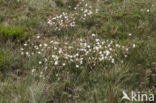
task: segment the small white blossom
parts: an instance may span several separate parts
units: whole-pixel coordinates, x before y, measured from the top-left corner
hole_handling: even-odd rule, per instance
[[[32,69],[32,73],[34,73],[36,69]]]
[[[58,61],[56,61],[55,60],[54,65],[58,65]]]
[[[79,65],[76,65],[76,68],[79,68]]]
[[[107,56],[110,54],[110,51],[106,50],[105,52]]]
[[[29,44],[25,43],[24,46],[27,46]]]
[[[21,52],[21,55],[24,55],[24,52]]]
[[[21,48],[20,47],[21,51],[25,50],[22,48]]]
[[[129,56],[125,55],[125,59],[126,58]]]
[[[91,35],[94,37],[97,35],[93,34]]]
[[[137,45],[133,44],[133,48],[137,47],[135,46]]]
[[[35,37],[38,39],[41,37],[39,36]]]
[[[130,36],[132,36],[132,33],[127,34]]]
[[[67,64],[63,63],[62,66],[65,66]]]
[[[42,47],[42,44],[41,44],[38,46]]]
[[[39,50],[38,54],[42,54],[41,53]]]
[[[45,42],[44,45],[46,48],[48,46]]]
[[[40,66],[42,63],[42,61],[39,61]]]

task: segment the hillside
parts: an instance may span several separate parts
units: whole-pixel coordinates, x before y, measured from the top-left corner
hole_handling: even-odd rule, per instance
[[[127,100],[121,100],[123,95],[122,92],[125,91],[128,95],[133,91],[156,95],[156,0],[0,0],[0,103],[127,103]],[[132,103],[141,103],[136,101]]]

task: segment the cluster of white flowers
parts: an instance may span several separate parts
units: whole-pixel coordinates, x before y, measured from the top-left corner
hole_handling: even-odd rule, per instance
[[[74,14],[78,15],[78,13],[82,15],[79,15],[79,19],[82,20],[84,20],[88,18],[86,17],[91,17],[94,13],[98,13],[98,9],[94,10],[93,10],[92,6],[82,0],[82,1],[78,3],[74,9],[74,10],[78,11]]]
[[[89,40],[87,40],[80,38],[71,42],[68,41],[64,42],[60,40],[55,40],[48,41],[41,43],[40,44],[39,39],[35,39],[38,41],[32,43],[30,41],[24,44],[20,49],[20,51],[21,55],[25,56],[28,58],[32,58],[33,56],[42,57],[42,59],[38,60],[38,66],[41,66],[45,68],[44,70],[47,70],[49,65],[57,68],[58,65],[58,67],[62,66],[61,67],[75,66],[75,68],[80,68],[87,65],[92,66],[97,66],[100,64],[112,64],[116,63],[118,56],[121,52],[122,51],[125,58],[127,58],[129,50],[134,48],[137,46],[134,44],[126,46],[125,46],[113,41],[114,40],[106,40],[98,38],[99,37],[95,34],[92,34]],[[41,38],[38,36],[34,38]],[[36,70],[32,70],[33,73]]]
[[[73,14],[68,14],[64,12],[63,13],[55,17],[51,18],[48,19],[48,24],[52,27],[53,27],[54,30],[58,30],[59,31],[63,29],[66,29],[70,27],[75,27],[75,15]]]
[[[86,2],[82,0],[82,1],[79,2],[74,9],[75,10],[69,13],[62,12],[62,14],[56,16],[48,19],[48,24],[56,31],[60,31],[65,29],[72,28],[76,26],[76,21],[79,20],[85,20],[89,17],[90,17],[95,13],[93,12],[97,13],[98,11],[98,9],[94,10],[93,11],[92,6],[89,6]]]

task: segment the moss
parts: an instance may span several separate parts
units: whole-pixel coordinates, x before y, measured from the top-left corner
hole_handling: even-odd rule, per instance
[[[0,38],[4,40],[9,40],[7,39],[22,41],[28,38],[28,34],[24,31],[26,31],[26,28],[25,27],[13,26],[0,26]]]

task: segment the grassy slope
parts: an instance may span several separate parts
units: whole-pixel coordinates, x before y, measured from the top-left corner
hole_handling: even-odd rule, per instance
[[[121,103],[121,98],[122,96],[121,91],[131,92],[133,90],[145,91],[155,93],[156,63],[156,4],[155,0],[103,0],[95,1],[87,0],[94,8],[98,8],[99,12],[93,15],[93,17],[86,19],[83,23],[81,20],[77,20],[77,26],[73,29],[64,29],[60,32],[53,32],[51,27],[47,23],[48,18],[61,14],[63,12],[74,13],[73,9],[68,9],[66,4],[65,4],[60,0],[56,0],[56,4],[51,0],[0,0],[0,26],[7,26],[12,27],[17,26],[17,28],[24,27],[28,29],[26,31],[22,31],[21,35],[25,34],[29,34],[30,44],[39,42],[43,43],[46,41],[54,40],[72,43],[78,38],[82,38],[88,41],[91,39],[89,35],[96,32],[99,38],[111,40],[118,43],[127,45],[135,43],[137,47],[128,53],[128,58],[122,59],[124,63],[120,62],[120,58],[115,64],[108,66],[102,63],[95,67],[91,65],[87,65],[87,58],[86,61],[86,65],[79,69],[75,69],[75,67],[71,65],[65,68],[59,67],[55,67],[54,65],[48,64],[49,68],[48,72],[44,72],[47,78],[44,81],[39,75],[43,70],[43,66],[38,65],[39,60],[36,56],[28,58],[20,55],[19,48],[27,41],[15,40],[5,37],[0,39],[0,103],[66,103],[64,102],[73,103]],[[70,0],[70,4],[74,5],[80,0]],[[38,69],[33,75],[31,72],[34,67]],[[41,39],[36,41],[36,35],[40,35]],[[129,33],[133,33],[131,37],[128,36]],[[46,51],[42,56],[46,55],[48,51]],[[3,33],[0,32],[0,38]],[[33,51],[31,48],[27,51]],[[9,29],[6,34],[10,31]],[[122,57],[122,52],[120,56]]]

